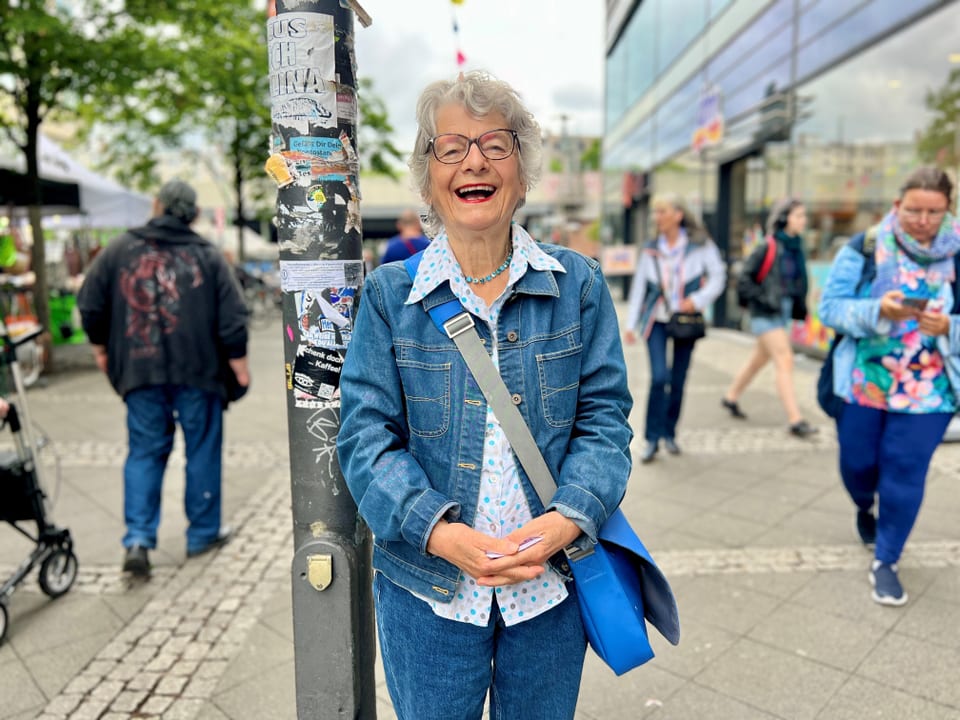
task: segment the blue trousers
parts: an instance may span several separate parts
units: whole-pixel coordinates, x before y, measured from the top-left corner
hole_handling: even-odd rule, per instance
[[[504,625],[495,600],[489,621],[485,628],[437,616],[428,604],[376,572],[373,586],[380,648],[388,690],[399,720],[480,720],[485,699],[489,691],[491,720],[573,720],[587,643],[574,587],[568,583],[569,596],[560,604],[535,617],[509,627]]]
[[[838,436],[840,448],[840,471],[845,487],[858,508],[868,511],[878,499],[876,559],[885,563],[897,563],[918,515],[924,494],[927,471],[934,452],[941,441],[952,416],[948,413],[918,414],[893,413],[846,403],[838,421]]]
[[[127,530],[122,542],[125,548],[137,544],[147,548],[155,548],[161,508],[162,482],[168,458],[173,446],[176,422],[181,426],[185,442],[186,474],[184,505],[189,524],[187,531],[187,551],[199,550],[216,538],[221,524],[222,418],[222,401],[218,395],[198,388],[181,385],[151,385],[132,391],[124,397],[127,408],[128,454],[124,468],[124,513]]]
[[[657,442],[663,438],[674,439],[681,411],[685,381],[696,341],[685,341],[667,338],[665,323],[655,322],[647,341],[649,355],[651,382],[647,405],[645,432],[645,439],[650,442]],[[672,345],[672,362],[668,367],[667,360],[667,346],[668,340]]]

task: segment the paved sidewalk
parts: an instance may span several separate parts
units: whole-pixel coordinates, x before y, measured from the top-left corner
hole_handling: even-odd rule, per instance
[[[719,405],[720,396],[750,349],[750,339],[738,333],[714,330],[696,349],[678,441],[685,453],[637,466],[623,508],[671,580],[680,605],[683,639],[676,649],[655,637],[656,659],[619,679],[589,655],[577,720],[664,718],[679,720],[859,720],[870,717],[960,720],[960,534],[959,445],[943,445],[933,460],[926,503],[901,565],[911,602],[900,610],[874,605],[866,577],[871,555],[855,542],[852,510],[836,475],[836,435],[813,401],[817,362],[798,357],[797,387],[805,412],[822,430],[812,441],[788,436],[769,368],[741,400],[750,420],[733,421]],[[296,718],[290,593],[291,527],[280,327],[256,331],[252,352],[254,386],[249,396],[227,413],[225,458],[225,514],[239,531],[236,539],[218,552],[186,561],[183,536],[182,456],[179,444],[166,481],[163,516],[153,579],[130,584],[120,576],[122,522],[120,473],[125,451],[124,408],[79,347],[58,355],[58,370],[28,396],[34,417],[52,439],[61,465],[53,518],[73,533],[80,562],[79,580],[66,596],[50,602],[31,578],[12,596],[7,644],[0,648],[0,719],[171,718],[212,720],[289,719]],[[635,455],[641,448],[647,374],[645,347],[626,348],[634,393]],[[5,578],[28,553],[31,545],[7,526],[0,526],[0,576]],[[378,670],[378,717],[394,717]]]

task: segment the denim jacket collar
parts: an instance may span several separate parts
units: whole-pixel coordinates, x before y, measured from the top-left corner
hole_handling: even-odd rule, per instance
[[[510,276],[519,278],[513,283],[516,292],[556,296],[560,292],[551,271],[567,272],[559,261],[542,250],[531,236],[515,221],[512,225],[513,258],[510,268]],[[423,252],[423,258],[405,304],[414,304],[422,300],[427,311],[435,305],[456,298],[451,285],[453,267],[451,262],[452,254],[446,232],[441,232]],[[548,286],[536,281],[531,282],[531,276],[548,276],[550,280]],[[441,299],[426,301],[442,289]],[[529,269],[545,272],[530,273]]]

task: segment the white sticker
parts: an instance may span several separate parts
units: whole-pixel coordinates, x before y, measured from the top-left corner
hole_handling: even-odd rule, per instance
[[[335,37],[333,16],[321,13],[303,12],[292,12],[268,18],[269,85],[272,104],[272,118],[275,123],[307,133],[311,126],[335,127],[337,123],[337,96],[335,78]]]

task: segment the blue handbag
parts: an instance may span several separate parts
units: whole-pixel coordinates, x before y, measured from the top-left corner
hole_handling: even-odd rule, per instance
[[[680,631],[677,603],[667,580],[618,507],[598,531],[598,542],[585,544],[581,541],[566,548],[565,553],[574,582],[588,643],[600,657],[618,676],[654,658],[646,627],[647,620],[674,646],[679,643]],[[434,307],[429,312],[436,327],[453,340],[500,423],[504,432],[545,507],[549,506],[556,484],[524,419],[510,399],[510,394],[477,335],[472,318],[455,299]],[[408,274],[414,279],[422,252],[404,260]]]
[[[631,527],[622,511],[617,508],[600,529],[597,544],[583,553],[568,550],[568,557],[575,582],[583,621],[590,645],[601,658],[618,676],[652,659],[654,654],[649,642],[645,621],[649,622],[673,645],[679,644],[680,630],[677,604],[667,580]]]

